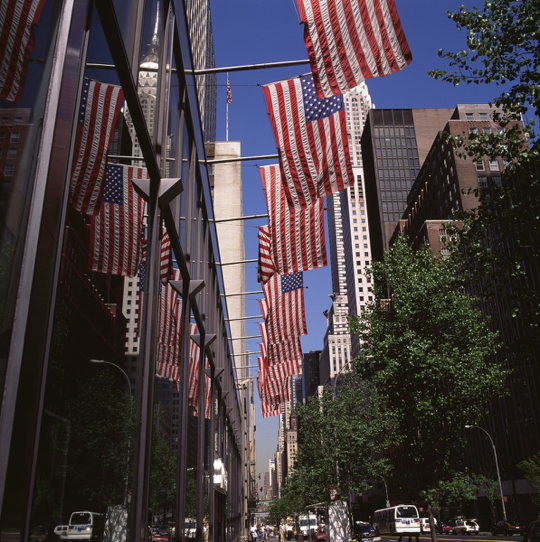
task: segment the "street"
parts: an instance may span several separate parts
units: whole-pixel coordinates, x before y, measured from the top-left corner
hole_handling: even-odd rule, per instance
[[[437,541],[458,541],[467,540],[477,542],[493,541],[496,540],[504,542],[521,542],[523,538],[523,535],[507,536],[494,536],[487,531],[481,532],[477,535],[461,535],[441,534],[437,534]],[[382,542],[396,542],[399,540],[399,536],[382,536]],[[419,539],[422,540],[430,540],[431,536],[428,534],[420,534]],[[408,537],[404,536],[401,542],[408,542]],[[411,542],[415,542],[415,538],[411,536]]]

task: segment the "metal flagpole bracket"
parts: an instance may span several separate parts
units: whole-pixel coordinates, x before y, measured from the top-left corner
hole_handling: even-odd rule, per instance
[[[188,294],[190,299],[194,298],[204,287],[205,285],[203,280],[191,280],[189,283],[189,290]],[[169,285],[173,287],[180,296],[183,296],[183,280],[178,281],[169,281]]]
[[[224,371],[224,368],[219,368],[221,369],[216,369],[215,374],[215,378],[220,378]]]
[[[172,201],[181,194],[183,190],[183,186],[181,178],[166,178],[161,180],[159,194],[159,204],[161,208],[166,207]]]

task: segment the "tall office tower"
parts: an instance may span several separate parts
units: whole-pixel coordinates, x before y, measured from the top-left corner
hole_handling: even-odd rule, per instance
[[[277,488],[276,469],[275,459],[269,459],[269,466],[270,480],[271,494],[271,498],[275,498],[277,497],[276,486]]]
[[[308,397],[315,396],[317,393],[317,388],[319,384],[319,359],[322,351],[311,351],[303,354],[302,367],[303,394],[304,402]]]
[[[189,30],[193,56],[193,70],[200,70],[214,68],[215,64],[212,27],[210,7],[210,0],[186,0],[186,12],[189,23]],[[197,85],[197,92],[205,143],[214,142],[216,138],[216,114],[217,78],[215,74],[196,75]]]
[[[363,286],[356,286],[362,278],[362,268],[369,260],[369,234],[364,203],[360,195],[363,194],[362,177],[361,135],[368,112],[373,105],[365,82],[344,95],[344,105],[346,116],[350,157],[356,182],[354,186],[339,193],[327,197],[327,209],[331,274],[332,280],[332,305],[327,317],[329,323],[321,363],[328,366],[321,369],[321,376],[325,376],[325,383],[328,379],[333,380],[340,371],[346,370],[351,359],[351,336],[348,330],[347,316],[357,313],[361,304],[368,300],[368,296],[363,294]],[[362,216],[364,220],[364,233],[360,233]],[[365,244],[368,249],[360,249]]]
[[[505,347],[496,356],[498,360],[506,364],[512,372],[508,382],[509,395],[491,401],[486,418],[480,425],[488,431],[496,448],[508,518],[533,518],[537,511],[530,497],[530,489],[516,465],[521,461],[534,455],[540,448],[540,405],[537,392],[540,388],[539,350],[516,349],[516,345],[531,344],[519,315],[514,315],[508,299],[495,278],[490,276],[467,286],[470,292],[483,300],[479,305],[484,315],[490,315],[490,324],[498,333]],[[494,189],[503,182],[504,161],[500,158],[476,160],[458,158],[451,144],[445,141],[439,132],[435,139],[410,192],[407,207],[393,237],[401,230],[408,235],[412,248],[426,244],[437,254],[444,250],[445,231],[443,224],[449,221],[453,211],[474,209],[479,203],[473,191],[480,191],[495,197]],[[502,129],[493,119],[492,109],[486,104],[458,105],[444,128],[445,132],[455,135],[474,133],[492,133]],[[493,472],[494,458],[488,437],[477,429],[470,429],[468,434],[467,459],[471,472]],[[485,499],[478,499],[474,515],[486,523],[491,521],[491,508]],[[538,281],[538,270],[529,270],[523,278],[529,288],[534,288]],[[496,300],[481,297],[487,284],[497,292]],[[515,239],[504,239],[509,251],[514,244]]]
[[[364,171],[365,201],[369,212],[368,219],[373,259],[382,260],[384,251],[388,248],[390,239],[398,222],[406,208],[408,194],[436,135],[444,126],[454,110],[445,109],[373,109],[369,112],[361,141]]]

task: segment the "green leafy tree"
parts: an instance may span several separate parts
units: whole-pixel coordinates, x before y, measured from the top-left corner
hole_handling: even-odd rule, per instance
[[[384,444],[390,444],[395,425],[390,414],[382,410],[379,398],[372,385],[354,371],[341,376],[341,384],[338,390],[325,390],[320,397],[309,397],[305,405],[299,405],[295,413],[298,417],[298,448],[293,468],[291,486],[297,494],[302,496],[307,504],[330,501],[331,487],[335,490],[341,499],[348,499],[351,494],[360,494],[371,487],[371,483],[379,478],[381,474],[386,474],[387,464],[380,454]]]
[[[388,451],[390,456],[399,460],[400,468],[396,470],[398,486],[415,499],[423,492],[441,490],[441,482],[450,490],[457,475],[464,472],[462,465],[465,425],[475,423],[485,415],[488,400],[505,393],[505,380],[509,372],[492,358],[497,350],[496,334],[492,332],[475,307],[475,299],[465,293],[454,263],[449,259],[436,257],[426,245],[414,253],[406,239],[402,235],[385,255],[383,262],[373,262],[375,301],[351,322],[351,331],[358,334],[362,348],[358,366],[363,375],[370,379],[398,427],[402,439],[398,447]],[[432,503],[428,503],[428,510],[432,518]],[[392,299],[384,301],[388,297],[387,287]]]
[[[527,459],[522,461],[517,465],[527,480],[533,491],[531,498],[536,505],[540,507],[540,452]]]
[[[268,508],[269,517],[274,525],[279,528],[280,523],[282,520],[286,521],[287,517],[292,517],[304,511],[304,502],[302,497],[296,490],[293,483],[292,485],[288,479],[281,491],[281,497],[272,501]]]
[[[116,388],[113,377],[107,372],[101,370],[91,379],[80,385],[80,392],[76,401],[70,404],[71,436],[67,466],[67,476],[73,501],[95,507],[99,511],[105,512],[109,506],[123,504],[125,500],[131,474],[131,466],[133,447],[130,443],[134,433],[134,404],[129,394]]]
[[[540,348],[540,289],[536,288],[540,258],[540,156],[534,116],[540,116],[540,4],[535,0],[512,1],[508,0],[486,0],[482,9],[461,7],[458,12],[448,12],[448,16],[456,23],[457,28],[466,32],[466,48],[458,52],[439,51],[439,56],[449,62],[450,70],[435,69],[428,73],[434,77],[455,85],[463,83],[488,84],[500,88],[501,93],[492,100],[497,109],[494,117],[505,130],[489,134],[471,134],[453,138],[453,142],[463,154],[477,159],[503,157],[506,165],[503,173],[501,186],[494,186],[491,191],[478,192],[479,204],[476,209],[456,214],[454,218],[463,221],[464,228],[455,230],[456,240],[453,247],[464,255],[463,263],[471,275],[471,280],[482,285],[486,301],[497,298],[504,301],[505,311],[518,318],[524,333],[505,346],[514,351]]]
[[[176,463],[176,457],[173,452],[168,438],[157,430],[157,420],[154,420],[154,426],[151,462],[150,485],[150,507],[154,509],[161,507],[164,512],[168,510],[170,501],[175,497]]]
[[[492,475],[480,474],[473,474],[473,479],[476,489],[483,492],[488,500],[490,505],[491,516],[491,520],[493,524],[496,522],[494,505],[496,500],[501,500],[500,491],[498,481],[498,479]]]

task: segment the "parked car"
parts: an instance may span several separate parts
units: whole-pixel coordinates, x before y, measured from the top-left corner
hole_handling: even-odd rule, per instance
[[[430,529],[429,518],[420,518],[420,527],[421,533],[425,533],[430,532]],[[437,522],[436,518],[432,518],[434,519],[435,526],[437,527]]]
[[[355,524],[355,531],[354,535],[357,540],[362,540],[362,542],[380,542],[382,541],[381,537],[377,534],[375,530],[371,524],[365,522],[361,522],[357,521]]]
[[[59,541],[61,537],[67,538],[68,526],[69,525],[58,525],[54,528],[53,535],[54,540]]]
[[[526,526],[518,521],[510,522],[502,520],[492,527],[491,531],[492,535],[503,534],[501,535],[507,536],[516,534],[520,535],[524,534],[526,530]]]
[[[436,529],[438,534],[451,534],[453,531],[454,525],[455,523],[451,521],[447,521],[449,522],[440,522],[436,525]]]
[[[170,542],[170,530],[158,529],[154,529],[152,535],[152,542]]]
[[[319,541],[326,541],[326,530],[325,526],[320,526],[317,531],[316,536],[316,540]]]
[[[475,519],[470,520],[464,519],[456,520],[455,524],[452,530],[453,534],[459,534],[464,535],[473,534],[478,535],[480,529],[478,524]]]
[[[540,520],[536,520],[529,524],[525,532],[522,542],[536,542],[540,541]]]

